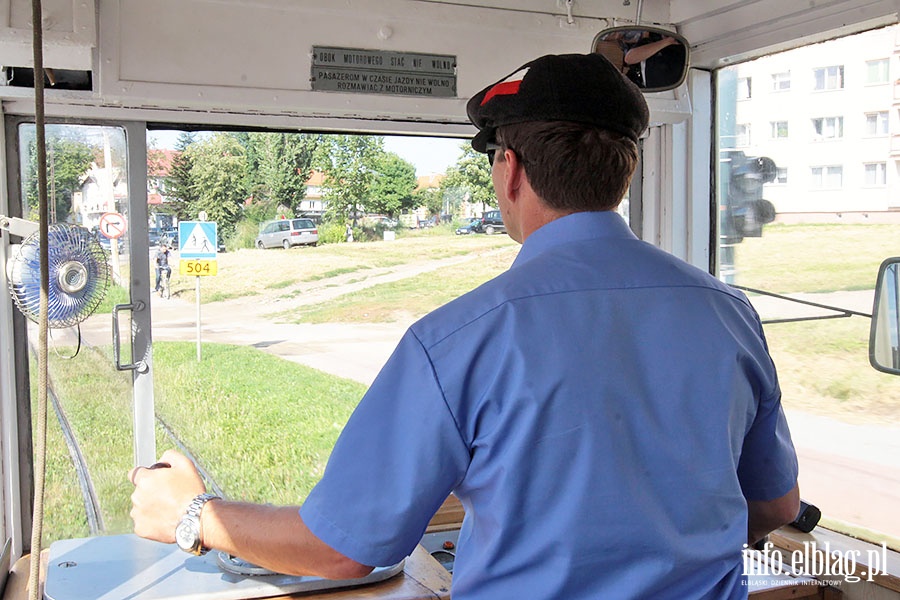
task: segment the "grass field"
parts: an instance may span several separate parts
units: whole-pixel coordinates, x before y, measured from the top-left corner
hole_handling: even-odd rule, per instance
[[[870,320],[861,316],[841,319],[767,325],[765,329],[773,358],[778,368],[785,406],[854,422],[900,424],[900,379],[874,370],[868,363],[868,341]],[[736,247],[737,284],[782,294],[873,290],[880,263],[885,258],[900,254],[900,225],[880,224],[767,225],[761,238],[748,238]]]
[[[320,476],[340,430],[365,390],[362,384],[334,377],[248,347],[205,343],[203,369],[196,368],[194,343],[154,343],[156,412],[231,499],[290,504],[300,503]],[[51,353],[52,383],[85,457],[102,511],[107,534],[131,531],[129,515],[131,487],[125,476],[133,463],[130,374],[116,371],[105,348],[86,348],[72,361]],[[56,417],[51,413],[48,429],[47,501],[44,542],[89,535],[80,489]],[[158,453],[175,446],[159,427],[156,432]]]
[[[739,282],[744,285],[777,293],[818,292],[873,289],[879,265],[884,258],[900,254],[900,224],[857,224],[841,225],[827,224],[777,225],[766,226],[761,238],[747,238],[736,246],[736,260]]]

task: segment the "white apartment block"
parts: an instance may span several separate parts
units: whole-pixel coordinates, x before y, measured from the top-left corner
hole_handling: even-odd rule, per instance
[[[774,204],[781,222],[900,221],[900,53],[900,25],[894,26],[774,55],[732,67],[719,85],[736,85],[736,107],[724,122],[724,128],[734,128],[734,132],[722,130],[722,148],[732,147],[750,156],[769,156],[778,167],[777,181],[764,185],[763,197]],[[720,87],[721,98],[735,93]]]

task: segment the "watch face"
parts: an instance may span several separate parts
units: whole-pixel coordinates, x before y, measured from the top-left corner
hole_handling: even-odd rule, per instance
[[[199,528],[195,518],[185,516],[176,528],[175,535],[177,544],[181,549],[190,552],[194,552],[199,543]]]

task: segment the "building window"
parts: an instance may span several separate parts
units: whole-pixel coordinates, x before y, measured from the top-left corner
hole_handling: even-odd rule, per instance
[[[812,119],[813,133],[814,140],[829,139],[837,139],[843,137],[843,117],[825,117]]]
[[[816,190],[827,190],[840,189],[842,186],[842,166],[820,166],[811,168],[811,189]]]
[[[885,136],[889,134],[889,116],[887,111],[880,111],[882,112],[866,113],[866,126],[865,131],[867,136]]]
[[[746,100],[752,97],[751,91],[752,93],[751,77],[743,77],[737,79],[737,100]]]
[[[785,72],[772,74],[772,91],[777,92],[786,91],[790,90],[791,82],[790,71]]]
[[[814,90],[818,91],[827,90],[844,89],[844,68],[842,64],[838,66],[831,66],[814,69]]]
[[[783,185],[788,183],[788,171],[787,167],[776,167],[776,176],[773,182],[775,184],[779,184]]]
[[[864,180],[864,185],[868,187],[886,186],[886,163],[882,162],[876,163],[868,163],[864,164],[864,169],[865,173]]]
[[[737,147],[745,146],[749,146],[751,142],[750,131],[751,129],[750,124],[736,124],[736,138],[735,142]]]
[[[866,70],[865,83],[868,85],[884,84],[889,82],[889,60],[885,58],[876,60],[866,61]]]
[[[771,121],[770,124],[770,134],[773,139],[788,139],[788,121]]]

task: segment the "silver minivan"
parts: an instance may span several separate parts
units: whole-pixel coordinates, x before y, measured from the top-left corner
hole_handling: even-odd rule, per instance
[[[256,247],[261,249],[265,248],[282,247],[287,250],[292,246],[303,245],[316,246],[318,242],[318,232],[315,223],[309,219],[297,218],[299,219],[281,219],[264,223],[255,242]]]

